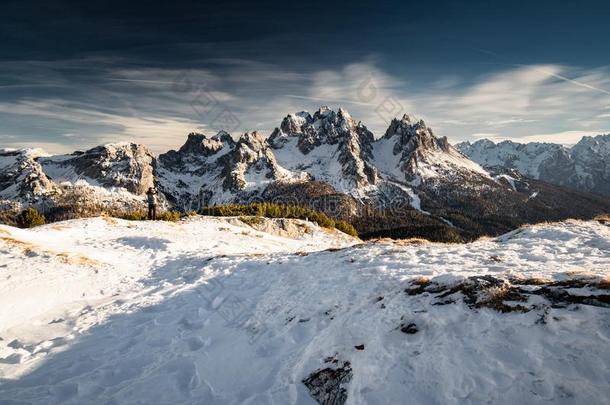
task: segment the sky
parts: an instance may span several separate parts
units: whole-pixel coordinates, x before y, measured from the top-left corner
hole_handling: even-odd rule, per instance
[[[346,109],[378,136],[382,136],[391,119],[406,113],[425,120],[438,136],[447,136],[450,142],[481,139],[575,143],[584,135],[610,133],[610,3],[601,1],[390,1],[384,2],[300,1],[266,2],[244,1],[72,1],[0,0],[0,147],[41,147],[53,153],[81,150],[103,143],[129,141],[145,144],[158,154],[181,145],[190,131],[211,134],[223,129],[237,136],[246,131],[271,132],[288,113],[317,110],[321,105]]]

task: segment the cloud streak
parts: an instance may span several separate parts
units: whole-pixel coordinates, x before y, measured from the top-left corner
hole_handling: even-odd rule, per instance
[[[382,69],[377,61],[370,59],[322,70],[297,70],[266,63],[242,60],[225,62],[216,60],[206,68],[189,69],[171,68],[129,68],[113,65],[113,61],[61,61],[25,64],[24,74],[15,85],[25,87],[0,101],[0,118],[5,126],[0,132],[0,147],[39,142],[54,146],[53,151],[79,149],[104,142],[133,140],[148,145],[157,153],[180,146],[189,131],[202,131],[211,133],[224,128],[217,115],[227,111],[237,120],[234,134],[255,130],[270,133],[287,113],[305,110],[313,111],[323,104],[333,108],[347,107],[354,118],[362,121],[378,136],[383,135],[390,119],[408,113],[424,118],[439,136],[447,135],[452,142],[471,139],[487,134],[496,139],[570,141],[578,134],[592,134],[594,129],[610,133],[609,95],[605,88],[610,88],[610,67],[586,69],[557,65],[522,65],[469,78],[452,76],[450,81],[442,77],[423,82]],[[82,77],[71,74],[71,82],[61,72],[67,69],[83,71]],[[46,85],[59,89],[31,91],[24,86]],[[92,62],[96,69],[87,69]]]

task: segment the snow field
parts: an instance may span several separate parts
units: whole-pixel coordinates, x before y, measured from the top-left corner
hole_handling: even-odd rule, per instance
[[[588,305],[570,305],[562,308],[544,307],[546,323],[539,323],[541,311],[501,313],[488,308],[473,309],[462,303],[436,306],[433,294],[406,295],[405,290],[412,280],[425,278],[447,286],[471,276],[516,277],[556,280],[585,279],[600,281],[610,276],[610,227],[593,222],[572,221],[526,227],[494,239],[484,239],[467,245],[382,241],[362,243],[312,226],[295,240],[256,231],[235,220],[197,217],[178,223],[131,222],[104,218],[69,221],[24,231],[0,226],[0,402],[14,403],[187,404],[316,404],[302,381],[325,364],[328,357],[352,364],[353,377],[346,387],[349,404],[421,403],[425,404],[532,403],[605,403],[610,394],[610,309]],[[401,324],[417,324],[417,333],[402,333]]]

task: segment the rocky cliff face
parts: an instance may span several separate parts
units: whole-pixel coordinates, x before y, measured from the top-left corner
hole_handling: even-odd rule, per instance
[[[547,143],[532,143],[522,144],[509,141],[504,141],[497,144],[488,140],[481,140],[474,143],[465,142],[456,145],[457,149],[478,163],[488,168],[503,168],[514,169],[526,176],[562,186],[570,187],[579,190],[594,192],[610,195],[610,135],[600,135],[595,137],[584,137],[574,146],[570,148],[562,145]]]
[[[46,156],[45,152],[39,149],[25,149],[23,150],[0,150],[0,200],[33,203],[37,202],[56,193],[58,188],[46,175],[37,160],[42,156]]]
[[[0,201],[12,201],[18,209],[22,206],[33,205],[45,211],[58,206],[73,205],[84,205],[110,209],[134,209],[141,208],[144,194],[148,188],[154,186],[154,157],[144,146],[134,144],[124,143],[99,146],[83,152],[78,152],[68,155],[51,156],[40,150],[32,149],[0,152],[0,165],[2,169],[0,176]]]
[[[208,205],[249,200],[256,197],[269,184],[276,181],[289,181],[305,174],[294,173],[279,166],[266,140],[261,134],[256,132],[244,134],[239,140],[235,141],[225,132],[221,132],[209,138],[201,134],[190,134],[185,144],[179,150],[160,155],[157,169],[159,189],[167,195],[174,205],[183,210],[196,210]]]
[[[586,136],[581,139],[571,150],[571,155],[574,162],[577,184],[581,189],[600,193],[610,195],[610,134],[592,137]]]
[[[375,145],[375,161],[388,177],[406,181],[411,183],[437,179],[445,180],[457,176],[466,181],[471,177],[474,181],[478,178],[489,178],[488,173],[477,164],[465,157],[451,146],[445,137],[437,138],[431,129],[427,127],[423,120],[418,121],[405,114],[400,120],[394,118],[385,134]]]
[[[83,152],[76,152],[70,155],[43,157],[38,160],[44,171],[56,183],[84,181],[90,184],[108,188],[122,188],[136,195],[143,195],[149,187],[154,187],[153,164],[155,159],[151,152],[144,146],[131,143],[118,143],[99,146]]]
[[[354,192],[358,193],[359,189],[375,184],[378,179],[378,173],[372,162],[373,156],[372,152],[374,139],[373,134],[360,122],[355,122],[346,110],[341,109],[337,112],[331,110],[326,107],[321,107],[313,116],[306,112],[288,115],[283,120],[279,128],[275,129],[269,138],[268,142],[282,167],[295,172],[303,171],[307,173],[312,180],[328,182],[339,191],[349,193]]]

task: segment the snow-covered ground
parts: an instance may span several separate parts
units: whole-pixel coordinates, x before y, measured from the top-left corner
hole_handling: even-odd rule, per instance
[[[235,219],[194,217],[178,223],[133,222],[104,218],[68,221],[24,231],[0,225],[0,404],[26,403],[43,404],[316,404],[303,380],[320,370],[349,366],[350,376],[343,381],[349,404],[379,404],[412,403],[433,404],[526,403],[607,404],[610,393],[610,309],[606,306],[610,273],[610,227],[594,222],[571,221],[523,228],[500,237],[462,245],[381,241],[363,243],[298,220],[289,223],[290,232],[259,232]],[[489,276],[486,280],[536,280],[520,287],[532,292],[525,302],[507,304],[526,306],[528,310],[503,312],[468,301],[446,291],[469,281],[472,276]],[[566,302],[566,295],[541,295],[538,284],[558,285],[571,280],[584,280],[560,290],[582,302]],[[484,294],[499,294],[503,287],[492,287]]]

